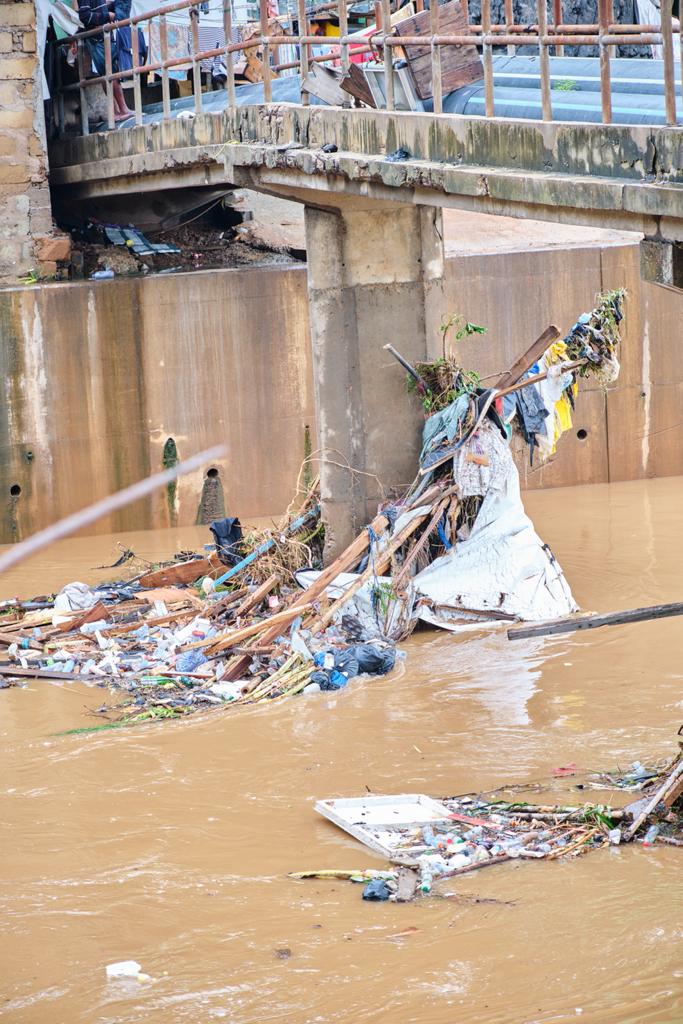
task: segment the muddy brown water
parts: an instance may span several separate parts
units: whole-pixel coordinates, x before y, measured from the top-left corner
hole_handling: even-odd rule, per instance
[[[473,1022],[561,1024],[577,1020],[615,1024],[683,1022],[681,851],[633,846],[597,852],[567,863],[513,863],[475,873],[440,888],[457,899],[430,898],[408,905],[362,903],[360,887],[346,882],[292,881],[287,872],[312,868],[381,867],[383,862],[312,811],[316,797],[404,791],[446,795],[547,779],[553,767],[575,762],[584,770],[673,755],[683,704],[680,618],[667,620],[513,644],[501,633],[456,639],[440,632],[422,632],[407,642],[405,668],[393,677],[351,684],[344,692],[95,735],[55,736],[57,731],[89,723],[84,710],[100,701],[84,684],[38,684],[2,692],[2,868],[0,875],[2,998],[0,1012],[8,1021],[101,1024],[286,1020],[292,1022]],[[562,564],[581,606],[601,610],[682,599],[683,576],[680,531],[683,478],[529,493],[526,507]],[[96,579],[91,566],[113,560],[113,538],[99,537],[67,541],[4,581],[4,593],[35,594],[75,578]],[[149,558],[206,539],[202,530],[120,536]],[[104,965],[132,957],[154,981],[106,983]],[[552,784],[558,799],[582,800],[569,779]]]

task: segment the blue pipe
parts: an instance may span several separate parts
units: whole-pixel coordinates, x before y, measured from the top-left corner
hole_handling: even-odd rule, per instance
[[[256,547],[252,552],[215,581],[215,586],[221,585],[239,573],[263,554],[267,552],[275,543],[275,539],[271,538]],[[320,512],[320,506],[316,505],[312,509],[300,516],[289,525],[283,532],[286,537],[296,532],[309,521],[317,517]]]

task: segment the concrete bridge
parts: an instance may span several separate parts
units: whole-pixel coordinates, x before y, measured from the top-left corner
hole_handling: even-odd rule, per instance
[[[83,137],[55,140],[50,149],[50,182],[54,198],[94,199],[165,190],[247,187],[305,204],[310,315],[320,445],[324,449],[321,477],[329,553],[346,544],[373,512],[386,481],[412,478],[421,420],[417,409],[408,412],[401,369],[381,372],[383,344],[391,342],[413,361],[432,353],[443,313],[444,256],[442,210],[447,208],[625,230],[642,234],[645,276],[676,285],[683,232],[683,132],[678,128],[674,40],[677,34],[668,0],[662,4],[660,26],[615,26],[610,0],[600,0],[598,25],[563,25],[561,0],[553,4],[553,25],[548,25],[546,0],[537,2],[538,23],[515,27],[506,4],[504,25],[492,25],[491,0],[481,0],[481,25],[471,24],[468,4],[433,3],[398,34],[399,4],[382,0],[378,24],[359,48],[382,53],[383,100],[354,110],[341,88],[327,106],[309,105],[312,61],[337,62],[342,77],[350,75],[359,40],[348,32],[347,1],[338,0],[338,52],[314,57],[305,0],[299,0],[295,31],[282,34],[282,19],[270,22],[267,0],[260,0],[260,38],[234,43],[231,4],[223,4],[225,42],[214,51],[199,52],[196,11],[191,15],[194,111],[171,109],[168,74],[182,59],[168,55],[164,9],[134,18],[134,22],[160,17],[160,60],[140,68],[133,31],[134,126],[88,136],[85,90],[100,82],[107,93],[107,126],[114,128],[114,92],[129,73],[112,71],[111,26],[83,33],[79,39],[79,84]],[[552,48],[557,60],[575,42],[599,45],[599,123],[554,122]],[[494,44],[514,52],[520,36],[538,48],[539,121],[496,117]],[[635,88],[629,71],[612,67],[611,55],[623,41],[662,44],[661,80],[646,84],[653,100],[613,104],[614,90]],[[228,74],[222,110],[205,113],[199,71],[202,58],[223,56]],[[415,89],[432,107],[397,111],[395,47],[402,47]],[[262,56],[262,86],[236,90],[233,56],[257,45]],[[298,45],[293,103],[273,102],[293,80],[276,78],[278,45]],[[105,75],[87,80],[84,46],[89,37],[103,34]],[[142,109],[141,78],[152,70],[161,77],[163,101],[157,115]],[[479,90],[486,117],[442,112],[464,91]],[[611,123],[625,114],[651,121],[633,126]],[[519,68],[505,70],[508,97]],[[579,74],[590,106],[591,76]],[[181,0],[174,7],[192,7],[192,0]]]
[[[539,123],[412,113],[270,104],[244,107],[56,142],[51,149],[51,182],[54,193],[87,198],[160,190],[236,185],[271,193],[305,203],[310,306],[321,447],[337,454],[325,463],[322,481],[328,527],[334,547],[345,543],[372,510],[380,496],[382,480],[409,479],[415,456],[418,416],[407,414],[401,371],[380,374],[383,344],[389,340],[413,360],[426,359],[442,315],[443,236],[440,211],[445,207],[642,232],[650,277],[665,271],[683,238],[683,143],[680,130],[665,127]],[[397,163],[386,157],[400,147],[411,155]],[[341,466],[345,461],[361,473],[353,475]]]

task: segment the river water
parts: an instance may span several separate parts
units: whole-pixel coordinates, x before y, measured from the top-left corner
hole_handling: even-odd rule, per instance
[[[672,619],[511,644],[502,633],[457,639],[439,632],[420,632],[406,644],[407,659],[398,676],[354,683],[338,696],[321,695],[100,734],[55,736],[58,731],[92,722],[84,713],[101,699],[83,684],[38,683],[2,692],[0,938],[3,984],[0,1012],[8,1021],[100,1024],[285,1020],[289,1022],[558,1024],[577,1020],[615,1024],[683,1022],[681,851],[670,848],[611,848],[568,862],[508,863],[442,886],[454,899],[429,898],[407,905],[363,903],[360,886],[345,882],[290,880],[287,872],[315,868],[381,867],[383,862],[312,811],[315,798],[410,791],[442,796],[549,778],[552,768],[574,762],[584,771],[673,756],[683,709],[680,619]],[[601,611],[681,599],[683,567],[680,532],[683,478],[538,492],[527,495],[527,509],[562,565],[582,607]],[[113,576],[90,568],[116,557],[111,536],[68,541],[4,581],[4,593],[38,594],[72,580]],[[150,558],[208,539],[202,530],[117,537]],[[104,965],[132,957],[154,981],[106,983]],[[603,794],[571,792],[572,778],[553,783],[556,800],[600,799]]]

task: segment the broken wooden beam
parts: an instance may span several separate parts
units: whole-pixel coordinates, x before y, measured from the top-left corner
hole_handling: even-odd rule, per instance
[[[683,775],[683,760],[679,760],[673,770],[667,777],[634,821],[625,834],[625,839],[628,841],[632,839],[637,831],[646,820],[655,810],[658,804],[668,796],[671,791],[677,788],[678,782]]]
[[[683,603],[671,603],[601,614],[585,613],[577,613],[569,616],[537,623],[528,623],[510,628],[507,634],[509,640],[517,640],[540,636],[558,634],[655,619],[683,615]]]
[[[561,335],[559,330],[554,324],[549,326],[498,380],[495,386],[496,390],[500,390],[519,381],[526,372],[533,366],[546,350]]]

